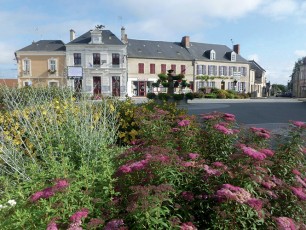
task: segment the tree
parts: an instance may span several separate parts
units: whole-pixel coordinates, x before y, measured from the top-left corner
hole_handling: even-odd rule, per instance
[[[171,69],[166,72],[168,72],[167,74],[163,73],[158,74],[158,78],[159,78],[156,83],[153,83],[154,88],[155,87],[159,87],[160,83],[164,87],[168,88],[167,94],[171,94],[170,95],[174,94],[174,88],[176,88],[180,86],[182,87],[191,86],[186,81],[182,79],[186,77],[182,73],[177,75],[173,72],[175,71]]]

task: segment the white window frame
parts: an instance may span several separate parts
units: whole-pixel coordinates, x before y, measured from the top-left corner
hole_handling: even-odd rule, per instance
[[[31,75],[31,60],[27,58],[26,58],[24,59],[23,60],[22,65],[23,75]]]
[[[51,80],[49,81],[48,82],[48,87],[52,87],[53,86],[50,84],[55,83],[57,84],[56,87],[59,87],[59,81],[57,80]]]
[[[27,81],[23,81],[23,85],[24,87],[27,86],[32,86],[32,81],[30,80],[25,80]]]
[[[236,53],[235,52],[231,52],[231,61],[236,61]]]
[[[216,52],[213,50],[211,50],[210,53],[210,60],[215,60],[216,58]]]
[[[57,59],[55,58],[51,58],[49,59],[48,60],[48,72],[51,74],[56,74],[57,76],[57,68],[58,70],[57,65]],[[53,62],[55,63],[52,63]]]

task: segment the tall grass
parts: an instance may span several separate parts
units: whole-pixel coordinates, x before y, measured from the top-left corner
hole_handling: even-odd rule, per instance
[[[114,192],[111,183],[114,170],[112,160],[120,149],[115,147],[109,148],[117,141],[118,121],[118,114],[117,110],[119,102],[115,99],[110,98],[96,102],[83,99],[76,100],[72,91],[68,89],[57,89],[53,88],[37,89],[33,88],[17,89],[1,88],[1,99],[5,109],[0,113],[0,180],[4,186],[0,186],[0,205],[2,200],[17,199],[17,205],[27,205],[28,198],[39,189],[49,186],[54,179],[64,178],[75,183],[69,192],[74,199],[79,199],[83,197],[83,201],[75,201],[68,199],[65,203],[62,197],[60,202],[64,202],[63,208],[59,212],[52,208],[52,203],[43,207],[49,219],[59,214],[66,219],[70,212],[86,204],[89,209],[93,204],[88,203],[91,196],[98,195],[105,200],[109,200]],[[32,211],[32,213],[27,213],[28,217],[14,216],[19,226],[26,226],[26,219],[31,215],[32,220],[30,226],[36,226],[34,222],[43,217]],[[0,226],[5,227],[8,222],[0,214]],[[90,195],[86,194],[80,195],[83,190],[94,192]],[[20,187],[19,191],[14,192],[14,188]]]

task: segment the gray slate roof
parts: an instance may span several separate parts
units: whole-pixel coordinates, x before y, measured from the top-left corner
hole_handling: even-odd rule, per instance
[[[179,43],[174,42],[154,41],[142,40],[128,39],[127,47],[128,57],[141,58],[159,58],[177,60],[193,60],[192,56],[190,54],[187,49],[186,49]]]
[[[17,52],[20,51],[65,51],[66,49],[65,44],[60,40],[39,40],[41,41],[34,42],[30,45],[23,48],[17,51]]]
[[[128,57],[131,58],[159,58],[173,60],[194,60],[210,61],[209,57],[206,51],[210,50],[214,50],[216,53],[216,61],[220,62],[221,61],[229,62],[231,57],[228,57],[228,53],[233,51],[233,50],[224,45],[202,43],[190,42],[190,48],[184,48],[180,42],[176,42],[154,41],[144,40],[128,39],[127,47]],[[237,54],[236,58],[236,62],[248,63],[248,61],[241,56]]]
[[[124,45],[121,41],[121,40],[116,37],[110,30],[102,30],[102,43],[106,45]],[[67,44],[67,45],[82,44],[89,44],[89,43],[91,40],[91,34],[89,30],[88,32],[87,32],[68,43]]]
[[[255,60],[251,60],[249,61],[251,65],[251,68],[255,70],[256,71],[258,71],[265,72],[265,68],[264,70]]]

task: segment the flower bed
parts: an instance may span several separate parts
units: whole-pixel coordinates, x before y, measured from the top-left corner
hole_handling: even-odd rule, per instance
[[[246,128],[239,125],[233,114],[215,112],[198,117],[192,116],[170,104],[156,104],[152,101],[142,105],[133,105],[131,101],[123,102],[102,99],[101,103],[87,104],[83,101],[76,102],[63,98],[50,101],[46,97],[45,103],[35,104],[28,102],[25,106],[11,108],[10,113],[2,112],[0,118],[1,133],[0,174],[0,229],[184,229],[305,229],[306,211],[305,133],[306,123],[298,121],[290,121],[289,135],[283,136],[275,136],[268,130],[256,127]],[[122,139],[119,143],[115,133]]]

